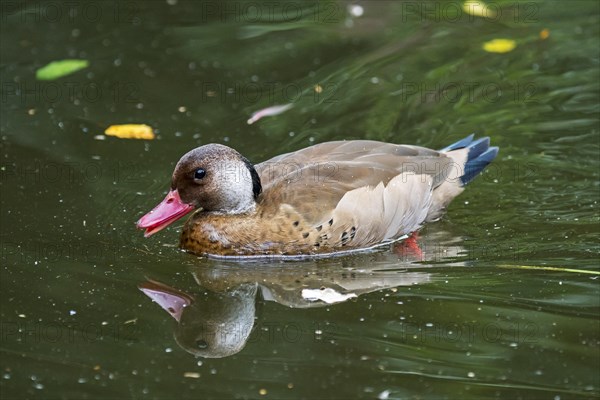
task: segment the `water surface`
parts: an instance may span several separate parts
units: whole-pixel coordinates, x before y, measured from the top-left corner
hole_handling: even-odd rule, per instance
[[[553,399],[594,398],[600,395],[598,251],[599,149],[599,4],[594,1],[495,3],[496,16],[476,17],[463,13],[458,2],[359,2],[361,10],[345,2],[222,3],[179,0],[117,3],[92,1],[47,3],[32,1],[2,9],[1,209],[2,225],[0,388],[5,398],[442,398],[520,398]],[[197,145],[216,142],[233,146],[254,162],[323,141],[362,138],[441,148],[473,132],[502,148],[496,162],[450,206],[447,218],[420,231],[422,259],[401,245],[368,254],[313,261],[239,263],[194,257],[176,249],[181,222],[146,240],[133,224],[165,195],[173,166],[181,155]],[[36,81],[34,71],[51,61],[72,58],[89,60],[90,67],[54,81]],[[103,137],[106,126],[122,123],[147,123],[158,132],[153,142]],[[502,54],[484,52],[481,44],[498,37],[517,41],[515,50]],[[253,111],[290,102],[294,106],[283,114],[246,124]],[[323,287],[349,297],[335,304],[305,298]]]

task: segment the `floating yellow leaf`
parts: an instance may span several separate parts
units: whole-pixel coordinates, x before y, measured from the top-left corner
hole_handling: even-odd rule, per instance
[[[483,49],[488,52],[495,53],[506,53],[512,51],[516,46],[516,41],[509,39],[494,39],[483,44]]]
[[[495,10],[487,5],[481,0],[477,1],[472,0],[468,0],[463,3],[463,11],[471,15],[479,17],[490,18],[496,18],[496,10]]]
[[[547,28],[540,31],[539,36],[541,40],[545,40],[546,39],[550,36],[550,32]]]
[[[155,138],[155,134],[150,126],[143,124],[124,124],[122,125],[114,125],[110,126],[105,130],[105,134],[109,136],[115,136],[119,138],[126,139],[140,139],[151,140]]]

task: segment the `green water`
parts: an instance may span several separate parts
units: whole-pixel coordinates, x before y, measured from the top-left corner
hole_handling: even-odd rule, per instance
[[[339,398],[559,399],[596,398],[600,395],[599,248],[599,3],[595,1],[493,2],[494,17],[474,17],[461,12],[459,2],[364,1],[361,15],[346,2],[220,2],[154,1],[2,2],[1,51],[1,281],[0,389],[2,398]],[[197,258],[176,249],[182,221],[146,240],[133,223],[165,196],[172,168],[181,155],[197,145],[216,142],[233,146],[254,162],[323,141],[364,138],[441,148],[473,132],[501,148],[497,161],[452,204],[445,220],[425,227],[419,235],[424,261],[400,247],[369,254],[314,261],[235,263]],[[90,67],[54,81],[35,81],[35,71],[53,60],[89,59]],[[144,123],[154,127],[158,139],[145,141],[100,137],[109,124]],[[301,290],[324,288],[355,296],[334,304],[306,300]],[[246,124],[253,111],[289,102],[295,106],[283,114]],[[482,43],[497,38],[516,40],[516,49],[503,55],[484,52]],[[179,322],[139,289],[158,288],[169,301]],[[541,40],[541,29],[549,29],[550,37]]]

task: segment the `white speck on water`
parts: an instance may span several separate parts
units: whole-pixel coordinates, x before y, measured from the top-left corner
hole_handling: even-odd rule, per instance
[[[517,348],[518,346],[519,345],[515,342],[511,342],[509,346],[513,348]]]
[[[210,371],[210,372],[212,375],[216,375],[217,374],[217,370],[214,368],[213,367]]]
[[[11,378],[11,377],[10,373],[6,373],[4,374],[3,375],[3,379],[7,380]]]
[[[380,81],[378,77],[372,77],[370,80],[372,84],[378,84]]]
[[[22,318],[26,318],[26,315],[24,314],[18,314],[18,317]]]
[[[94,138],[95,140],[99,140],[102,141],[106,139],[107,138],[103,135],[95,135]]]
[[[69,316],[70,315],[72,316],[77,314],[78,313],[74,310],[70,310],[69,312]]]
[[[317,335],[321,335],[323,333],[322,330],[315,330],[315,334]]]
[[[426,323],[426,327],[433,327],[433,323]]]
[[[78,383],[82,384],[87,382],[88,380],[85,378],[79,378],[78,381]]]
[[[470,378],[474,378],[475,377],[475,373],[473,372],[468,372],[467,376]]]
[[[391,392],[390,390],[384,390],[378,395],[378,399],[383,400],[384,400],[388,399]]]
[[[354,17],[359,17],[363,15],[364,13],[364,9],[362,6],[358,5],[353,5],[349,6],[349,13]]]
[[[107,321],[103,321],[102,320],[101,325],[105,326],[109,324],[108,323]]]
[[[40,383],[35,383],[33,387],[38,390],[40,390],[44,389],[44,385]]]
[[[197,363],[198,366],[202,366],[203,365],[203,361],[199,360]]]
[[[166,354],[167,353],[171,353],[172,352],[172,348],[168,348],[170,347],[166,348],[165,349]]]
[[[467,205],[469,204],[469,201],[464,201],[464,204]]]

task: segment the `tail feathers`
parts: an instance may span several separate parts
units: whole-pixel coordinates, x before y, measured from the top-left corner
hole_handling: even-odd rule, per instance
[[[449,151],[461,149],[466,147],[473,141],[474,135],[473,133],[465,138],[462,139],[450,145],[445,148],[440,150],[442,152],[447,152]]]
[[[476,177],[487,165],[491,163],[498,153],[498,147],[490,147],[490,139],[486,137],[474,140],[474,135],[471,135],[441,150],[443,152],[450,157],[457,168],[451,168],[451,175],[447,176],[444,182],[434,189],[433,193],[432,204],[429,210],[426,218],[426,222],[437,220],[442,216],[450,202],[464,190],[464,186]]]
[[[468,150],[466,161],[464,167],[464,173],[460,178],[462,186],[466,185],[482,172],[485,167],[491,163],[498,154],[499,148],[497,147],[490,147],[490,141],[489,136],[474,140],[474,133],[457,142],[452,144],[441,150],[443,152],[451,152],[457,150],[464,149]]]
[[[498,153],[499,149],[498,147],[488,147],[485,151],[474,158],[472,158],[469,152],[469,159],[465,166],[465,170],[464,174],[461,178],[463,185],[465,185],[472,181],[478,174],[482,172],[484,168],[488,165],[494,160]]]

